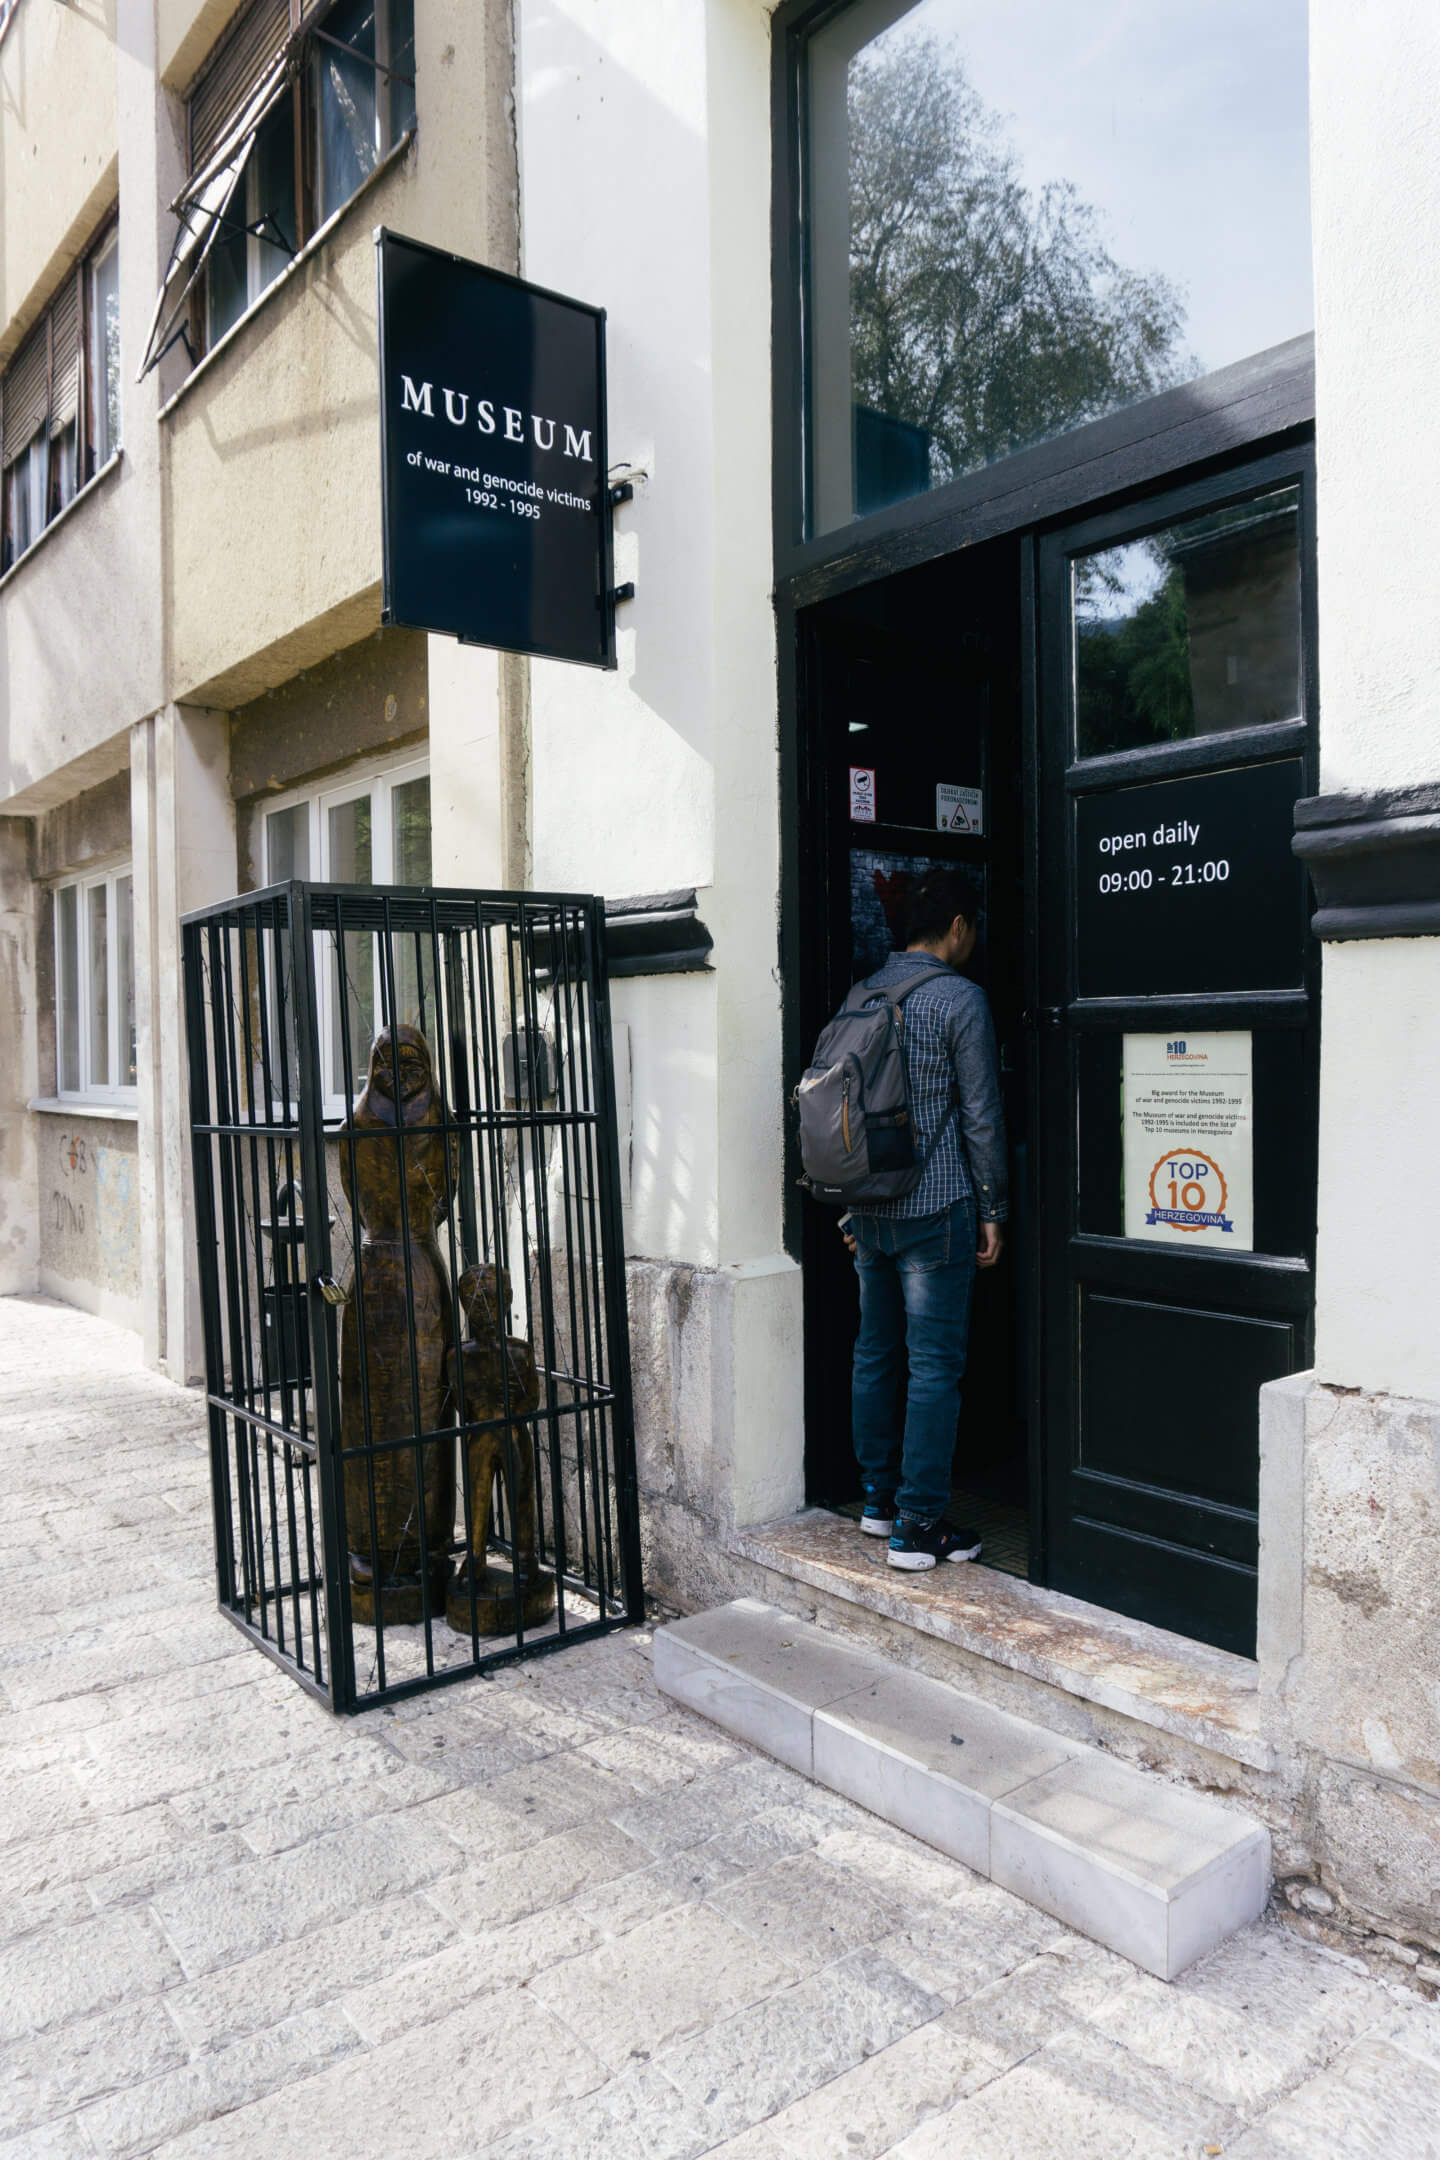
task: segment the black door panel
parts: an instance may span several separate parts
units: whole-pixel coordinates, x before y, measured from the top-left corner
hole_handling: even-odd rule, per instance
[[[1136,1533],[1112,1523],[1076,1513],[1066,1536],[1066,1569],[1076,1580],[1057,1584],[1110,1609],[1250,1657],[1254,1652],[1256,1568],[1198,1552],[1179,1543]],[[1197,1612],[1206,1616],[1203,1629],[1196,1625]]]
[[[1259,1387],[1307,1362],[1313,1305],[1318,987],[1303,874],[1290,849],[1294,801],[1315,788],[1311,475],[1305,450],[1047,536],[1037,544],[1037,1004],[1060,1022],[1033,1033],[1040,1107],[1043,1322],[1042,1374],[1048,1575],[1056,1587],[1248,1655],[1255,1645]],[[1172,1115],[1202,1149],[1212,1110],[1193,1066],[1198,1038],[1222,1038],[1220,1072],[1239,1067],[1237,1124],[1216,1126],[1218,1206],[1164,1161]],[[1140,1140],[1155,1131],[1154,1160],[1131,1155],[1134,1189],[1126,1206],[1126,1116]],[[1173,1090],[1161,1112],[1144,1089],[1147,1058]],[[1224,1212],[1231,1189],[1245,1193],[1247,1208]],[[1127,1111],[1126,1070],[1139,1092]]]
[[[1293,1369],[1294,1329],[1285,1322],[1177,1307],[1087,1290],[1083,1297],[1079,1328],[1081,1395],[1076,1468],[1128,1480],[1158,1496],[1170,1493],[1252,1511],[1257,1507],[1259,1386]]]

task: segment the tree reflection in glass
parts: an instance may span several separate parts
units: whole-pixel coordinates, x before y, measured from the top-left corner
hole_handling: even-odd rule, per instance
[[[851,361],[857,421],[857,508],[876,490],[875,421],[887,416],[923,433],[928,453],[927,485],[933,486],[1163,387],[1198,369],[1181,345],[1185,312],[1178,287],[1162,273],[1127,271],[1105,247],[1099,215],[1065,180],[1029,190],[998,116],[986,110],[960,64],[931,36],[882,46],[853,64],[849,84]]]
[[[1298,490],[1288,486],[1122,545],[1079,555],[1072,561],[1076,753],[1087,756],[1292,719],[1301,714]]]
[[[851,0],[807,37],[802,145],[807,526],[818,533],[956,478],[1306,330],[1310,323],[1305,0],[1213,0],[1199,16],[1187,0],[1008,0],[1003,10],[966,0]]]

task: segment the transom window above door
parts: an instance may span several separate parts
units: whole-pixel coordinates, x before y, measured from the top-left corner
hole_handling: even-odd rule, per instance
[[[799,150],[804,533],[817,536],[1307,332],[1312,324],[1309,229],[1306,0],[1097,0],[1085,9],[1054,0],[860,0],[802,23],[794,97]]]

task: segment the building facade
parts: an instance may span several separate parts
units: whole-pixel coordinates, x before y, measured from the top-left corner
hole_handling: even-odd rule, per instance
[[[648,1582],[686,1606],[752,1589],[1130,1759],[1243,1799],[1272,1825],[1281,1882],[1311,1919],[1429,1965],[1440,1951],[1440,1361],[1423,1160],[1440,1030],[1440,768],[1424,396],[1440,336],[1435,22],[1415,0],[1218,9],[1198,52],[1175,11],[962,8],[948,0],[538,0],[61,6],[15,0],[0,32],[3,817],[0,1288],[61,1296],[138,1329],[147,1359],[186,1381],[200,1372],[177,953],[183,911],[284,876],[599,892],[615,905],[626,1235]],[[982,966],[1001,1038],[1013,1153],[1008,1259],[982,1286],[955,1478],[1002,1564],[926,1593],[857,1557],[845,1390],[854,1296],[833,1221],[800,1194],[785,1101],[827,1011],[889,947],[904,881],[931,860],[965,868],[986,914]],[[374,244],[381,225],[607,308],[617,578],[633,584],[612,673],[485,652],[381,624]]]

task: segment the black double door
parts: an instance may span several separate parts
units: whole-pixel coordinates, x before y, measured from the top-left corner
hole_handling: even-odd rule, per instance
[[[1310,462],[1302,449],[1054,531],[971,550],[809,610],[801,648],[809,754],[804,763],[802,893],[809,960],[797,1009],[804,1048],[883,935],[884,902],[912,865],[939,858],[970,866],[986,912],[979,970],[993,1004],[1005,1073],[1015,1203],[1005,1264],[977,1285],[969,1382],[957,1437],[956,1484],[1028,1507],[1031,1577],[1094,1602],[1249,1655],[1255,1642],[1259,1386],[1309,1362],[1313,1301],[1318,993],[1303,874],[1290,849],[1294,800],[1315,789]],[[806,1205],[807,1475],[812,1500],[841,1501],[855,1491],[846,1388],[854,1290],[829,1214]],[[979,831],[940,833],[941,805],[973,808]]]

